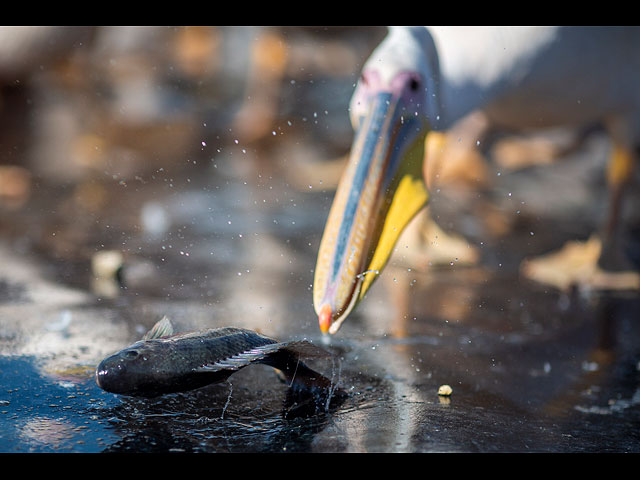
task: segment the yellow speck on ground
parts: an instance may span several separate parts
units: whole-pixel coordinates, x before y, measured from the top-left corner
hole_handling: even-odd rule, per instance
[[[452,394],[452,390],[451,386],[444,384],[446,385],[441,385],[438,390],[438,395],[445,396],[449,396]]]

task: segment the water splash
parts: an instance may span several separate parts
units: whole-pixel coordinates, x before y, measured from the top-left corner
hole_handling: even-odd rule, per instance
[[[226,382],[229,384],[230,388],[225,404],[223,407],[220,419],[223,420],[228,406],[230,403],[231,398],[233,391],[233,386],[231,382]]]

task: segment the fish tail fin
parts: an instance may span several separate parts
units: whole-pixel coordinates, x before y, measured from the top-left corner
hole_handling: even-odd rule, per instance
[[[293,354],[288,349],[289,359],[277,365],[272,364],[279,379],[288,386],[284,413],[286,417],[302,416],[326,411],[342,403],[349,396],[339,385],[339,379],[328,378],[308,366],[300,360],[300,356]],[[323,349],[319,349],[325,353],[321,356],[326,356],[327,352]],[[313,350],[312,353],[318,354],[320,350]]]
[[[301,359],[326,358],[331,358],[333,355],[328,351],[306,340],[282,342],[263,362],[275,368],[281,380],[294,387],[297,385],[307,387],[311,385],[325,384],[325,380],[328,382],[322,375],[308,367]]]

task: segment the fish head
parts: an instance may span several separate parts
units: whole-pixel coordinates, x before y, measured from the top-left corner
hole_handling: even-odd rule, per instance
[[[172,384],[172,374],[166,367],[166,357],[153,340],[138,342],[102,360],[96,369],[95,376],[96,383],[102,389],[108,392],[124,395],[151,397],[165,393],[163,386]]]

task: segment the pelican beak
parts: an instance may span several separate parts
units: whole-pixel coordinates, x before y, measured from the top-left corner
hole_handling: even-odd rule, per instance
[[[335,334],[349,313],[362,299],[389,259],[400,233],[409,222],[427,203],[428,195],[423,178],[424,142],[428,130],[423,117],[408,109],[403,95],[382,90],[367,98],[368,109],[360,119],[347,166],[339,183],[324,231],[318,255],[314,281],[314,307],[319,319],[320,330],[324,333]]]

